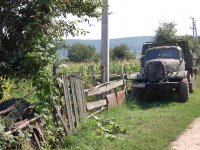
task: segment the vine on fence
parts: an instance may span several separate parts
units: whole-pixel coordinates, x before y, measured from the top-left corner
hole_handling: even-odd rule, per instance
[[[38,77],[34,82],[36,86],[37,91],[36,95],[41,102],[40,103],[36,108],[37,113],[41,118],[43,122],[43,127],[45,131],[45,137],[48,137],[48,140],[51,146],[54,147],[56,146],[61,139],[64,133],[61,122],[58,120],[56,118],[53,105],[53,100],[57,102],[61,106],[63,99],[61,92],[62,92],[61,89],[60,89],[55,86],[53,74],[51,67],[45,67],[44,70],[40,71],[38,75]]]

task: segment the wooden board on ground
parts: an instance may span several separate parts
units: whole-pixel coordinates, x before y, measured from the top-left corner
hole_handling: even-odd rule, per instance
[[[117,92],[117,95],[118,105],[122,105],[124,103],[125,99],[125,90],[124,90]]]
[[[124,103],[125,99],[125,90],[121,90],[123,91],[120,91],[116,93],[114,93],[107,95],[108,105],[108,109],[110,109],[118,105],[122,105]]]

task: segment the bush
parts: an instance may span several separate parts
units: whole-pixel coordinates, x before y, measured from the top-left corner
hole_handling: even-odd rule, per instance
[[[114,59],[127,60],[135,58],[134,54],[132,53],[131,52],[131,51],[126,44],[123,44],[115,46],[112,50],[111,48],[110,52],[111,58]]]
[[[95,60],[97,55],[95,47],[90,45],[78,43],[77,43],[73,45],[68,49],[68,57],[69,61],[76,62],[89,62]]]

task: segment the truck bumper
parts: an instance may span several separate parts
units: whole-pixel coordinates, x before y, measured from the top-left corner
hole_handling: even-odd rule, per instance
[[[171,88],[175,88],[178,87],[179,83],[180,82],[164,82],[160,83],[133,83],[132,86],[134,88],[149,89],[156,88],[160,88],[158,89],[163,88],[169,88],[167,87]]]

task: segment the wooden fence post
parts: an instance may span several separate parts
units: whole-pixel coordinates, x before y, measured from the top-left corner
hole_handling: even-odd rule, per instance
[[[97,84],[96,81],[96,77],[94,69],[94,68],[93,64],[91,67],[90,65],[92,76],[93,87],[94,86],[98,85]]]
[[[124,77],[124,66],[122,64],[121,69],[121,76],[120,74],[122,81],[123,79],[123,83],[124,85],[123,90],[125,90],[125,94],[127,95],[127,92],[126,81]]]

